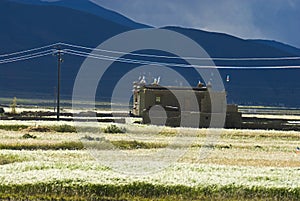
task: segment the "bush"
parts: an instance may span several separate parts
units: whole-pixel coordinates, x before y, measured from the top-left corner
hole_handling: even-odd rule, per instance
[[[30,138],[34,139],[38,137],[33,135],[32,135],[28,133],[26,134],[25,134],[21,137],[25,139],[30,139]]]
[[[80,139],[83,139],[81,140],[94,141],[103,141],[106,139],[103,137],[99,138],[101,137],[92,137],[88,135],[86,135]]]
[[[125,133],[126,129],[125,131],[125,128],[120,128],[115,125],[111,125],[109,126],[108,126],[105,128],[103,130],[104,133]]]
[[[64,124],[65,125],[55,126],[54,125],[53,130],[57,132],[62,132],[62,133],[66,132],[70,132],[72,133],[76,132],[76,128],[75,127],[70,125]]]
[[[18,131],[22,130],[26,132],[49,132],[53,131],[60,132],[76,132],[76,128],[74,126],[63,124],[65,125],[55,126],[39,126],[41,125],[36,126],[18,125],[0,125],[0,129],[10,131]]]
[[[31,132],[50,132],[52,131],[49,127],[45,126],[41,126],[37,125],[39,126],[31,126],[25,129],[24,130],[24,131]]]
[[[85,148],[81,142],[73,141],[68,141],[70,142],[51,143],[23,143],[5,144],[0,144],[0,151],[1,149],[20,150],[81,150]]]
[[[127,150],[138,149],[156,149],[163,148],[167,147],[167,144],[162,143],[140,142],[135,140],[133,141],[128,141],[120,140],[118,141],[111,141],[112,144],[119,149]]]
[[[0,125],[0,129],[2,130],[11,131],[17,131],[25,129],[26,129],[30,126],[24,125]]]

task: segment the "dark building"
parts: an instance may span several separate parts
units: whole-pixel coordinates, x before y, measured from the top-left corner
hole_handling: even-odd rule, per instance
[[[225,123],[226,128],[241,128],[241,114],[238,110],[237,105],[226,105],[226,92],[213,92],[209,90],[210,86],[204,86],[200,84],[196,87],[192,88],[184,87],[165,87],[155,84],[147,85],[139,83],[134,83],[133,98],[133,115],[143,117],[143,123],[148,124],[163,125],[175,127],[181,126],[186,127],[221,127],[211,123],[212,117],[216,118],[223,119],[222,127]],[[216,103],[212,108],[212,97]],[[196,123],[191,121],[197,121]]]

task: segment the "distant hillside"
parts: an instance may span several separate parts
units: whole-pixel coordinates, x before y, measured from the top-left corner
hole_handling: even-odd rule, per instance
[[[0,22],[3,27],[0,32],[0,54],[24,50],[58,42],[64,42],[91,47],[95,47],[107,39],[120,33],[137,28],[144,28],[149,26],[134,22],[119,14],[96,5],[88,1],[80,0],[65,0],[51,3],[34,0],[15,0],[0,0]],[[232,103],[245,104],[277,105],[300,106],[298,99],[300,96],[299,69],[255,70],[236,70],[220,69],[228,95],[228,101]],[[0,64],[1,69],[0,78],[0,96],[7,97],[42,98],[49,99],[53,98],[56,85],[56,57],[50,55],[42,58],[5,64]],[[198,42],[212,57],[231,58],[256,57],[283,57],[300,56],[299,49],[275,41],[253,40],[245,40],[225,34],[178,27],[164,27],[183,34]],[[62,68],[62,98],[70,98],[75,77],[84,58],[67,55],[63,55],[64,61]],[[107,73],[107,77],[103,81],[106,86],[98,97],[99,100],[109,100],[111,93],[116,82],[127,70],[136,67],[129,64],[117,64]],[[300,60],[279,60],[277,61],[215,61],[215,65],[248,67],[262,66],[300,65]],[[190,70],[176,69],[181,73],[193,84],[198,82],[198,77]],[[230,75],[230,82],[226,82],[226,75]]]
[[[262,40],[256,39],[258,40],[249,40],[252,41],[262,44],[268,45],[272,47],[277,48],[277,49],[285,51],[292,54],[299,55],[300,55],[300,49],[297,48],[286,44],[275,41],[267,40]]]
[[[275,105],[300,106],[298,99],[300,96],[300,88],[299,77],[300,69],[284,69],[262,70],[244,70],[220,69],[221,76],[223,77],[225,86],[227,91],[228,101],[231,103],[265,105]],[[215,33],[192,29],[173,27],[166,27],[166,29],[174,30],[191,38],[197,42],[208,52],[211,57],[232,58],[258,58],[287,57],[300,56],[300,50],[296,48],[274,41],[244,40],[227,34]],[[278,60],[264,61],[260,60],[248,61],[214,61],[216,65],[225,66],[251,67],[264,66],[300,66],[300,59],[296,60]],[[228,74],[230,77],[230,82],[225,81]]]
[[[81,44],[92,47],[95,47],[102,42],[112,36],[131,29],[130,28],[94,15],[68,8],[57,6],[31,5],[21,4],[9,1],[3,0],[0,3],[0,23],[6,29],[1,29],[0,45],[1,43],[0,54],[8,53],[63,41],[68,43]],[[56,85],[56,58],[52,56],[48,56],[43,58],[1,65],[0,84],[0,90],[5,91],[4,96],[10,96],[14,95],[18,96],[31,97],[33,95],[46,98],[53,97],[54,89]],[[73,85],[73,81],[84,58],[67,56],[65,58],[64,67],[62,70],[64,88],[62,88],[62,93],[69,97]]]
[[[181,33],[191,38],[200,44],[211,56],[216,57],[234,57],[271,57],[281,57],[295,55],[299,54],[299,49],[274,41],[260,40],[246,40],[233,36],[227,34],[212,32],[204,31],[195,29],[176,27],[169,26],[164,28],[171,30]],[[295,51],[290,51],[293,49]]]
[[[47,6],[51,5],[54,6],[58,6],[67,8],[71,8],[75,10],[95,15],[104,19],[114,22],[123,26],[125,26],[129,27],[133,29],[141,28],[145,28],[149,27],[149,26],[135,22],[126,17],[115,12],[104,8],[99,6],[88,0],[66,0],[52,1],[30,0],[10,0],[12,1],[24,4],[35,5],[42,5]]]

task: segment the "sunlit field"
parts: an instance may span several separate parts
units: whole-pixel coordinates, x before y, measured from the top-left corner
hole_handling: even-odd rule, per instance
[[[118,124],[115,128],[121,128],[124,133],[104,133],[110,124],[102,123],[91,128],[89,124],[85,124],[84,133],[75,132],[72,122],[38,122],[2,121],[0,125],[0,198],[6,200],[148,200],[254,200],[298,200],[300,196],[300,176],[299,172],[300,162],[300,155],[296,149],[299,144],[300,133],[291,131],[239,130],[222,129],[215,133],[215,142],[207,144],[207,138],[210,132],[208,129],[169,128],[136,124]],[[101,163],[101,159],[94,158],[92,152],[85,144],[91,144],[103,142],[110,143],[113,148],[105,148],[97,151],[108,153],[111,158],[116,153],[121,151],[133,154],[150,153],[159,150],[169,149],[173,151],[184,150],[184,154],[160,171],[137,174],[122,172],[120,170]],[[207,149],[205,157],[201,157],[203,147]]]

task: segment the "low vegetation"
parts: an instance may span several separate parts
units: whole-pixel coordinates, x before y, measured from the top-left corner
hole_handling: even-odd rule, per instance
[[[14,143],[0,143],[0,149],[20,150],[66,150],[64,149],[71,150],[80,150],[85,148],[81,142],[75,142],[69,141],[71,142],[65,142],[51,143],[45,142],[47,143],[39,142],[29,143],[24,142],[22,143],[18,142]]]
[[[27,133],[23,135],[22,138],[27,139],[31,139],[29,138],[33,139],[36,139],[37,137],[37,136],[29,134],[30,133]]]
[[[105,148],[104,144],[100,144],[102,145],[101,148],[103,149],[107,148],[108,149],[115,148],[123,150],[143,149],[152,149],[163,148],[167,147],[167,144],[163,143],[151,142],[143,142],[134,140],[128,141],[130,140],[118,140],[110,141],[106,139],[103,137],[92,137],[88,135],[86,135],[80,139],[87,141],[89,141],[104,142],[108,144],[106,145],[112,145],[110,146],[106,146]],[[95,148],[97,147],[97,144],[94,144]]]
[[[112,144],[119,149],[131,150],[134,149],[154,149],[163,148],[167,147],[167,144],[161,143],[160,143],[142,142],[134,140],[132,141],[127,141],[122,140],[118,141],[111,141]]]
[[[75,184],[76,181],[69,180],[71,181],[58,181],[51,183],[25,184],[21,185],[11,185],[1,186],[0,200],[10,199],[19,200],[68,200],[98,200],[105,201],[142,200],[146,201],[155,200],[167,201],[176,200],[180,201],[203,200],[223,200],[227,201],[250,200],[277,200],[284,200],[289,201],[294,200],[298,200],[300,193],[300,188],[292,190],[281,188],[271,188],[263,187],[259,188],[230,185],[223,186],[213,185],[194,187],[189,187],[181,185],[156,185],[144,182],[136,182],[124,185],[104,184],[91,184],[85,185]]]
[[[29,126],[23,125],[0,125],[0,200],[116,200],[140,200],[144,201],[157,200],[228,200],[300,200],[300,179],[299,175],[300,159],[300,154],[298,149],[300,132],[236,130],[223,130],[219,140],[214,143],[207,143],[206,130],[202,129],[195,130],[187,129],[160,128],[155,126],[135,125],[131,127],[121,128],[115,124],[93,128],[82,136],[73,126],[67,125],[56,126],[52,125]],[[106,142],[115,147],[107,152],[107,158],[114,157],[114,148],[121,149],[126,153],[148,154],[167,147],[174,150],[186,148],[179,143],[192,139],[191,146],[180,159],[163,171],[148,175],[124,175],[101,163],[92,157],[85,143],[89,144]],[[210,151],[206,158],[200,158],[202,147]],[[173,146],[168,146],[171,139],[176,139]],[[194,141],[192,136],[196,136],[198,140]]]
[[[114,134],[119,133],[125,133],[126,131],[126,129],[124,128],[116,127],[118,126],[111,124],[113,125],[110,125],[105,128],[103,128],[103,132],[106,133],[110,133]]]
[[[29,132],[50,132],[53,130],[49,127],[45,126],[31,126],[27,128],[22,131]]]
[[[173,136],[177,135],[177,131],[176,130],[166,129],[161,129],[163,130],[159,131],[159,134],[165,136]]]
[[[64,133],[68,132],[71,133],[76,132],[76,127],[69,125],[65,124],[57,126],[39,126],[41,125],[33,126],[23,125],[19,125],[15,124],[17,125],[0,125],[0,129],[2,130],[11,131],[19,131],[36,132],[57,132]]]
[[[75,127],[70,125],[64,124],[65,125],[55,126],[49,127],[52,129],[57,132],[66,133],[66,132],[73,133],[71,132],[76,132],[76,128]]]
[[[20,125],[16,124],[14,125],[0,125],[0,129],[2,130],[11,131],[17,131],[25,129],[26,129],[30,126],[24,125]]]
[[[26,160],[25,158],[18,155],[13,154],[13,155],[0,154],[0,165],[3,165],[17,162],[21,162]]]

